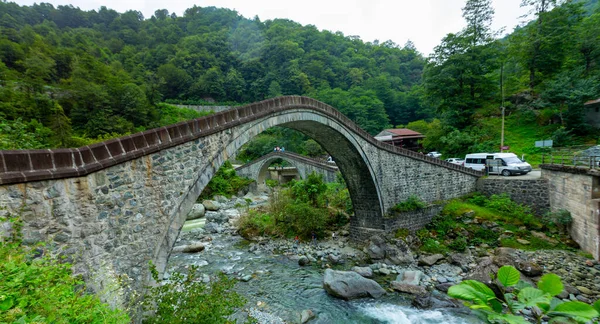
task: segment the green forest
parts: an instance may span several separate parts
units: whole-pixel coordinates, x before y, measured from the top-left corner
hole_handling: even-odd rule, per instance
[[[0,3],[0,149],[75,147],[200,116],[197,112],[173,107],[166,103],[200,104],[207,103],[238,105],[282,95],[306,95],[325,102],[337,108],[372,135],[386,128],[407,126],[426,134],[425,148],[441,150],[445,154],[463,154],[469,151],[494,151],[498,149],[500,106],[506,107],[508,127],[529,141],[519,147],[526,151],[540,137],[553,138],[558,145],[595,142],[598,133],[583,121],[583,102],[600,97],[600,7],[597,1],[524,0],[522,4],[530,10],[525,23],[510,34],[502,34],[490,28],[494,13],[489,0],[466,0],[462,11],[467,27],[445,36],[429,57],[424,57],[410,41],[401,46],[390,41],[365,42],[358,37],[325,31],[284,19],[261,21],[259,17],[245,18],[233,10],[210,7],[191,7],[181,17],[164,9],[147,18],[138,11],[117,12],[109,8],[87,11],[71,6],[56,6],[46,3],[23,6],[4,1]],[[311,155],[321,154],[317,144],[288,130],[276,129],[265,133],[243,152],[248,159],[268,152],[274,145],[294,147],[296,151]]]

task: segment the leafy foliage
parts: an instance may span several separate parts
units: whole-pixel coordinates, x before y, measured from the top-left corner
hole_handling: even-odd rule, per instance
[[[83,280],[78,276],[73,276],[70,264],[46,255],[46,249],[42,246],[32,248],[21,245],[16,239],[7,241],[0,241],[0,295],[0,323],[31,323],[35,322],[68,323],[130,323],[129,317],[124,311],[117,309],[111,309],[109,305],[102,303],[97,296],[87,293]]]
[[[326,184],[323,181],[322,176],[312,173],[306,180],[292,181],[287,188],[276,190],[271,196],[267,210],[251,210],[240,218],[238,225],[240,233],[247,238],[259,235],[268,235],[290,237],[297,235],[306,239],[310,238],[313,232],[320,237],[324,236],[325,232],[328,228],[335,228],[347,224],[349,220],[346,212],[351,212],[350,200],[348,195],[348,191],[344,184],[338,182]]]
[[[551,322],[567,322],[586,323],[599,316],[600,314],[594,306],[578,301],[564,302],[554,297],[563,291],[563,284],[558,276],[550,273],[543,275],[535,288],[521,281],[519,271],[511,266],[503,266],[498,271],[495,278],[499,284],[498,287],[502,293],[501,296],[497,296],[489,287],[480,282],[472,280],[466,280],[449,288],[448,295],[465,301],[465,304],[475,312],[480,313],[489,323],[530,323],[527,319],[520,315],[520,311],[524,309],[530,309],[533,317],[537,323],[541,323],[542,317],[547,316],[551,318]],[[506,292],[508,287],[514,287],[510,293]]]
[[[245,299],[232,290],[235,283],[235,279],[229,279],[222,273],[208,285],[201,282],[198,277],[198,266],[190,266],[186,274],[174,273],[168,280],[160,279],[156,270],[153,268],[153,278],[159,285],[149,287],[143,302],[144,309],[152,314],[144,319],[143,323],[233,323],[226,318],[234,313],[236,309],[244,305]]]
[[[399,203],[392,207],[392,210],[396,212],[404,212],[417,210],[422,209],[426,207],[426,203],[422,201],[419,197],[415,195],[411,195],[407,200]]]
[[[199,197],[200,200],[208,199],[216,195],[221,195],[229,197],[238,193],[238,191],[246,187],[253,182],[253,180],[237,176],[232,164],[228,161],[226,161],[209,182]]]

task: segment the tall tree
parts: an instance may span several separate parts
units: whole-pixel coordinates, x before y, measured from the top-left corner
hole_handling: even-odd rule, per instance
[[[470,40],[472,46],[484,45],[490,42],[493,38],[494,34],[491,29],[493,18],[495,12],[491,4],[491,0],[467,0],[465,5],[462,9],[463,13],[463,18],[467,21],[467,26],[463,32],[464,36]]]

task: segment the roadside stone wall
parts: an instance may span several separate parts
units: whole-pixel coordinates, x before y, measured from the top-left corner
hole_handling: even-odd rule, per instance
[[[571,213],[573,220],[570,231],[571,237],[580,245],[583,250],[592,254],[596,259],[600,258],[599,230],[600,226],[599,220],[600,216],[598,212],[599,208],[600,199],[595,198],[598,193],[598,183],[600,176],[600,172],[595,170],[557,165],[542,165],[542,178],[549,181],[549,188],[551,208],[554,212],[562,209],[567,210]]]
[[[532,208],[537,215],[543,215],[550,210],[550,205],[549,182],[547,179],[539,179],[523,180],[502,178],[498,179],[483,178],[478,180],[477,187],[479,192],[487,196],[503,194],[504,193],[508,194],[512,200],[520,204],[526,205]]]

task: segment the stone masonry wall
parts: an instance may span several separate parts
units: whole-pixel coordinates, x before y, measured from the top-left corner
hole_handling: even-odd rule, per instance
[[[556,165],[542,165],[542,178],[549,181],[551,207],[553,211],[564,209],[570,212],[573,219],[570,232],[572,238],[580,245],[583,250],[592,254],[596,259],[600,259],[599,248],[599,217],[598,212],[600,199],[593,199],[594,185],[594,179],[600,176],[598,172],[578,168]]]
[[[542,215],[546,213],[550,210],[549,181],[546,179],[532,180],[522,180],[502,178],[501,179],[495,178],[491,179],[489,178],[483,179],[484,178],[478,180],[477,186],[478,191],[488,196],[505,193],[509,195],[512,200],[518,203],[527,205],[533,209],[537,215]]]

